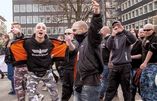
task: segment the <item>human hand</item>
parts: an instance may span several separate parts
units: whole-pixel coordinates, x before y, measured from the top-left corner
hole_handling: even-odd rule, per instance
[[[95,0],[92,0],[92,9],[94,14],[100,14],[100,7],[99,3]]]
[[[142,69],[142,70],[146,68],[147,64],[148,63],[143,62],[145,63],[143,63],[140,65],[140,69]]]

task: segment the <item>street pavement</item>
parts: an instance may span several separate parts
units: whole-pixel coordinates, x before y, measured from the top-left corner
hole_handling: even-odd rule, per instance
[[[10,82],[7,78],[6,76],[4,79],[0,79],[0,101],[17,101],[17,100],[15,95],[8,95],[8,93],[10,90]],[[40,92],[44,95],[45,95],[44,101],[51,101],[49,95],[50,94],[46,91],[42,91],[41,88],[43,84],[41,83],[43,82],[40,82],[39,86],[38,89],[39,87],[39,92]],[[118,92],[118,96],[117,96],[112,100],[115,101],[123,101],[122,92],[120,87],[119,86]],[[56,85],[58,85],[59,93],[60,98],[61,96],[61,83],[60,82]],[[136,96],[136,101],[142,101],[139,95]],[[72,98],[68,101],[73,101],[73,97],[70,97]],[[27,97],[26,96],[26,101],[28,101]]]

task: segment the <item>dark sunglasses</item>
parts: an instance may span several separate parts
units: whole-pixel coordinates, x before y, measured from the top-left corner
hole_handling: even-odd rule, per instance
[[[75,31],[76,33],[77,29],[72,29],[74,33]]]
[[[64,33],[64,35],[69,35],[73,33],[71,33]]]
[[[151,31],[153,29],[145,29],[142,31]]]

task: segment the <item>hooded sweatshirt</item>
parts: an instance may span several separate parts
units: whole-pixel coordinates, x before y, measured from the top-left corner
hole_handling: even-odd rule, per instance
[[[36,74],[45,74],[46,71],[50,69],[52,64],[51,61],[51,56],[50,54],[53,47],[52,43],[51,42],[46,35],[44,42],[40,43],[38,43],[35,39],[35,35],[33,35],[33,37],[29,39],[26,40],[24,44],[25,49],[27,53],[27,57],[28,55],[27,59],[28,71],[33,72]]]

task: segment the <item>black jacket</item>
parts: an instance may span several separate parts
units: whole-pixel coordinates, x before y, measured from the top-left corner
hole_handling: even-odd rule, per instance
[[[131,44],[132,44],[137,41],[136,40],[135,36],[131,33],[125,30],[124,29],[121,33],[117,33],[117,35],[115,37],[111,36],[109,38],[107,43],[107,47],[111,50],[112,53],[111,58],[111,62],[115,65],[117,65],[126,64],[131,62],[131,50],[130,48]]]
[[[107,43],[107,39],[108,39],[110,35],[107,36],[103,39],[101,43],[102,53],[103,61],[105,65],[108,65],[110,55],[110,51],[107,47],[106,45]]]
[[[99,80],[99,76],[102,72],[103,71],[103,67],[102,54],[100,46],[102,38],[102,37],[99,33],[99,31],[102,27],[102,16],[100,15],[94,15],[91,21],[91,23],[88,31],[87,34],[86,38],[84,39],[80,45],[79,50],[79,58],[77,66],[77,73],[75,85],[98,85],[100,81]]]

